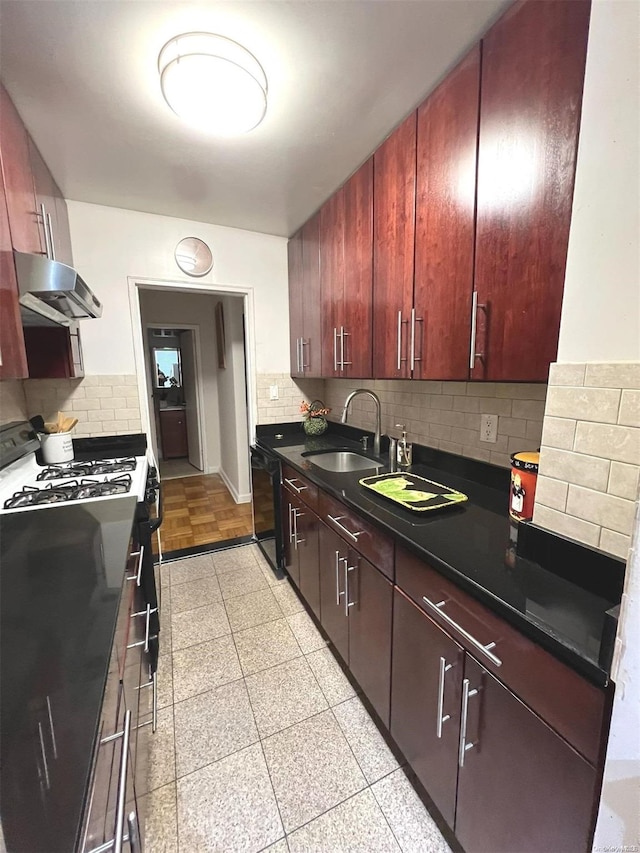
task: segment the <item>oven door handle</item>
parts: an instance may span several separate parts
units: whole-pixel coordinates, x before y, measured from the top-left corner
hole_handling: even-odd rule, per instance
[[[162,487],[161,483],[158,483],[158,514],[156,519],[150,520],[149,525],[150,532],[152,533],[156,532],[161,525],[163,520],[163,508]]]

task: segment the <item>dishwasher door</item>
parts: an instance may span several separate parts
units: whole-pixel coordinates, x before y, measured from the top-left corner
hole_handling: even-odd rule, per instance
[[[278,578],[284,577],[283,570],[283,546],[280,504],[280,463],[278,459],[262,448],[251,446],[252,504],[255,540]]]

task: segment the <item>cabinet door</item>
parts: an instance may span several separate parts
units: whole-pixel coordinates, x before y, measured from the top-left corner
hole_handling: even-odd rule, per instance
[[[480,72],[480,47],[479,43],[445,79],[418,110],[414,315],[410,336],[409,364],[414,378],[460,380],[467,379],[469,372],[469,351],[473,278],[475,194]]]
[[[73,260],[68,210],[66,202],[59,189],[56,187],[58,194],[55,200],[56,218],[56,222],[54,234],[54,247],[57,260],[73,267]]]
[[[302,363],[301,342],[304,334],[303,321],[303,305],[304,299],[303,276],[303,249],[302,234],[299,230],[288,242],[289,309],[290,349],[290,362],[291,376],[302,376]]]
[[[491,851],[498,853],[514,853],[537,850],[574,851],[591,849],[589,842],[596,789],[596,771],[563,740],[482,667],[467,655],[465,663],[465,678],[469,691],[467,724],[462,746],[467,746],[459,774],[455,833],[467,853]]]
[[[347,182],[344,187],[345,223],[344,252],[344,283],[343,318],[344,334],[340,349],[344,365],[342,373],[345,377],[370,378],[372,374],[372,300],[373,180],[373,158],[370,158]]]
[[[415,214],[416,150],[416,113],[412,113],[374,153],[374,199],[373,276],[373,336],[375,343],[373,374],[376,378],[408,378],[409,327],[413,302]]]
[[[546,381],[550,362],[556,359],[572,200],[590,8],[589,0],[559,0],[555,2],[518,2],[496,23],[483,41],[478,173],[475,284],[479,304],[476,352],[480,354],[471,373],[472,379]]]
[[[29,378],[73,378],[77,375],[74,360],[75,356],[72,347],[70,327],[56,326],[28,326],[23,329],[27,355]]]
[[[340,537],[320,522],[319,530],[320,552],[320,584],[321,606],[321,624],[345,662],[349,663],[349,642],[348,631],[349,621],[345,590],[345,579],[348,563],[348,548]]]
[[[0,379],[19,379],[28,377],[26,352],[18,299],[18,288],[16,276],[3,180],[0,171]]]
[[[160,410],[160,417],[163,458],[180,458],[188,455],[188,450],[186,420],[186,414],[183,410],[165,411]]]
[[[46,251],[49,244],[49,256],[58,260],[62,259],[57,257],[55,235],[57,228],[57,217],[56,198],[60,193],[47,166],[30,136],[28,141],[30,162],[34,189],[36,206],[41,232],[41,242]]]
[[[12,245],[17,250],[30,253],[44,253],[45,249],[36,204],[29,150],[29,138],[22,121],[4,87],[0,86],[0,151]]]
[[[349,666],[354,676],[386,726],[389,726],[391,651],[392,584],[379,571],[352,549],[348,549],[347,590],[349,614]]]
[[[299,573],[299,588],[303,597],[318,618],[320,618],[319,538],[319,519],[305,504],[300,503],[296,517],[296,539]]]
[[[322,377],[322,329],[320,275],[320,215],[316,214],[302,227],[303,292],[301,297],[303,326],[302,361],[305,376],[316,377]]]
[[[341,340],[340,334],[343,323],[342,309],[344,292],[344,191],[342,187],[324,204],[320,211],[320,260],[322,323],[322,373],[326,377],[340,376]]]
[[[460,726],[460,704],[464,653],[461,647],[401,593],[397,588],[394,593],[392,683],[391,708],[391,733],[414,771],[449,825],[453,828],[456,802],[457,754]]]
[[[282,488],[281,493],[282,518],[283,530],[284,556],[284,568],[295,585],[299,588],[300,584],[298,555],[294,543],[294,534],[295,526],[294,513],[300,506],[298,499],[294,497],[286,488]]]

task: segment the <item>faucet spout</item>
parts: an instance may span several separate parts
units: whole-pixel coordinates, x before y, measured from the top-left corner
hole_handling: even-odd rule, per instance
[[[350,404],[355,397],[362,394],[369,396],[374,401],[376,408],[376,426],[374,436],[373,452],[376,457],[380,456],[381,420],[381,403],[379,397],[373,392],[367,389],[356,389],[349,394],[345,402],[341,418],[341,423],[347,423]]]

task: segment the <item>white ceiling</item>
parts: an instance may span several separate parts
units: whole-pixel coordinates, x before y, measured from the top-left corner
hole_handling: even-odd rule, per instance
[[[425,95],[509,3],[505,0],[258,0],[251,2],[164,2],[160,0],[0,0],[0,75],[66,198],[289,236],[313,213]],[[220,33],[243,43],[262,63],[270,85],[266,120],[249,134],[232,140],[209,137],[182,124],[161,99],[156,56],[170,37],[193,29]]]

